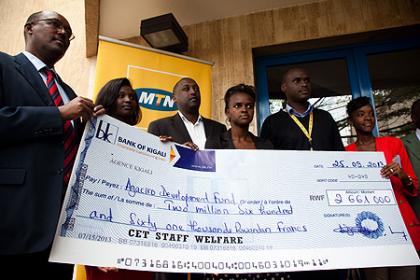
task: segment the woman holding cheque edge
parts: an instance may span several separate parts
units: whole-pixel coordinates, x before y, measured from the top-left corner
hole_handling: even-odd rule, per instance
[[[386,164],[380,171],[382,176],[391,180],[392,187],[403,219],[415,248],[418,252],[420,249],[420,227],[419,222],[413,210],[407,200],[406,196],[418,196],[418,181],[416,177],[406,151],[401,140],[394,137],[375,137],[372,133],[375,123],[375,118],[373,110],[368,97],[359,97],[349,102],[347,106],[348,119],[355,129],[357,136],[356,142],[347,146],[345,151],[374,151],[383,152],[386,160]],[[389,268],[369,268],[364,270],[367,280],[374,279],[416,279],[416,271],[415,267],[393,267]]]
[[[118,78],[109,81],[102,87],[96,99],[96,105],[101,105],[106,109],[106,114],[130,125],[135,125],[141,120],[141,113],[138,100],[129,80],[126,78]],[[136,279],[149,280],[153,279],[153,273],[149,272],[127,270],[107,267],[98,267],[86,266],[86,272],[87,280],[129,280]]]

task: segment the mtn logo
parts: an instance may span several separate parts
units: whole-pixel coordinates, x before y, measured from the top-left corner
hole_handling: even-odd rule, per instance
[[[162,111],[173,111],[177,110],[176,104],[174,102],[171,97],[172,93],[164,90],[152,88],[136,88],[135,91],[138,97],[139,102],[140,106],[148,109]]]

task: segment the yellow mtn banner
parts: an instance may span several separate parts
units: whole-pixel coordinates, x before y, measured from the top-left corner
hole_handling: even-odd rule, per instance
[[[114,78],[127,77],[131,82],[137,94],[142,112],[142,119],[138,126],[143,128],[147,128],[150,122],[157,119],[173,115],[176,113],[177,109],[171,98],[173,87],[177,81],[183,77],[190,77],[197,81],[200,88],[201,96],[201,102],[200,113],[205,117],[211,118],[212,91],[211,93],[211,73],[212,67],[210,63],[203,62],[178,55],[167,54],[148,48],[112,39],[106,39],[102,38],[99,42],[96,70],[96,76],[94,90],[94,98],[105,83]]]

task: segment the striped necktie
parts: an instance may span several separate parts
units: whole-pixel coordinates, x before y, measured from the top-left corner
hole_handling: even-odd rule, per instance
[[[75,130],[70,120],[65,121],[63,126],[64,144],[64,168],[63,172],[64,176],[63,178],[65,187],[68,184],[70,177],[76,154],[78,147]],[[54,78],[54,73],[51,69],[44,68],[43,70],[47,77],[47,85],[51,98],[56,106],[60,106],[64,105],[62,98],[58,90],[57,85]]]

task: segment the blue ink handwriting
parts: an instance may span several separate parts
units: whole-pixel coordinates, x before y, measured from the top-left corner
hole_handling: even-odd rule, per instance
[[[131,212],[129,218],[130,219],[129,221],[131,225],[135,225],[149,229],[151,231],[155,231],[157,230],[157,226],[156,222],[152,221],[152,220],[149,214],[147,217],[147,220],[145,220],[141,218],[138,217],[136,213]]]
[[[113,221],[112,210],[110,207],[107,214],[101,213],[100,214],[97,210],[93,210],[89,215],[89,216],[91,219],[107,221],[111,222]]]
[[[407,236],[407,234],[403,231],[393,231],[391,227],[389,226],[390,233],[393,234],[401,234],[403,238],[407,241],[408,241]]]
[[[128,178],[127,183],[125,187],[125,189],[130,197],[135,197],[136,193],[148,195],[155,196],[156,193],[154,189],[146,187],[138,187],[134,185],[131,184],[130,178]]]

